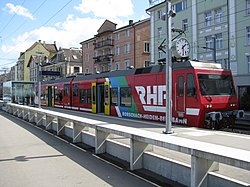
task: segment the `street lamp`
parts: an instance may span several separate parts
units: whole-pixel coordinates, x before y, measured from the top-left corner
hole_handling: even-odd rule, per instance
[[[214,36],[212,36],[213,42],[213,48],[205,47],[201,47],[204,49],[208,49],[213,51],[213,59],[215,63],[216,61],[216,37]]]
[[[171,25],[171,19],[176,16],[176,13],[172,10],[171,9],[171,0],[166,0],[166,13],[163,19],[165,19],[166,23],[166,67],[166,122],[165,134],[170,134],[174,132],[171,130],[172,126],[172,57],[171,48],[172,44]]]

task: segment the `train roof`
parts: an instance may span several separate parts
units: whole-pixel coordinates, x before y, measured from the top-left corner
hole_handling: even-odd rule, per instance
[[[173,69],[190,69],[188,68],[195,69],[222,69],[222,68],[221,64],[208,61],[200,61],[194,60],[190,60],[188,61],[176,63],[173,64]]]
[[[89,80],[97,79],[99,78],[116,77],[123,76],[136,75],[152,73],[166,72],[166,67],[165,63],[160,65],[156,65],[142,68],[131,69],[125,70],[119,70],[108,72],[104,72],[96,74],[82,75],[78,75],[74,77],[74,81]],[[184,62],[173,63],[173,70],[192,69],[222,69],[221,64],[212,62],[189,60],[188,60]],[[66,82],[70,82],[73,78],[71,77],[67,77],[69,78],[65,78],[48,81],[45,83],[49,84],[51,83]]]

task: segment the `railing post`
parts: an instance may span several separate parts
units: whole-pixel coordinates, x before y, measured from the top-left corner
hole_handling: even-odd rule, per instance
[[[57,135],[59,136],[60,135],[64,135],[63,131],[65,126],[66,125],[70,122],[67,120],[63,120],[65,119],[58,118],[57,123]]]
[[[45,116],[44,125],[46,130],[52,129],[52,125],[54,120],[57,120],[57,118],[53,116],[50,116],[46,114]]]
[[[130,140],[130,169],[132,170],[139,169],[143,167],[143,161],[142,159],[144,151],[151,151],[153,150],[153,146],[146,143],[137,141],[132,138]]]
[[[193,150],[191,156],[191,187],[207,187],[207,178],[208,172],[217,171],[219,170],[219,163],[196,156],[196,152],[198,151]]]
[[[77,122],[73,122],[73,143],[76,143],[81,142],[81,132],[86,129],[88,129],[88,127],[84,126],[82,126],[84,125]]]
[[[95,134],[95,153],[98,154],[105,153],[106,151],[106,140],[109,136],[111,134],[100,130],[97,128],[96,127]]]

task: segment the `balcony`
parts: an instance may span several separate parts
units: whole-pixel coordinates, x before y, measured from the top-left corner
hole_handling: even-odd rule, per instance
[[[110,39],[106,39],[108,40],[99,41],[101,42],[94,43],[95,49],[100,48],[108,47],[113,46],[114,46],[114,40]]]
[[[103,55],[95,57],[93,57],[93,58],[95,62],[93,63],[109,63],[113,56],[113,54],[106,54],[108,55]]]

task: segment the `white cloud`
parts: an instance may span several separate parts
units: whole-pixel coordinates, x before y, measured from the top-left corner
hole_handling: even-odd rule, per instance
[[[125,0],[121,1],[115,0],[82,0],[81,4],[75,8],[79,10],[83,13],[93,13],[96,17],[85,17],[81,18],[74,15],[68,15],[66,20],[57,23],[53,26],[45,26],[38,28],[34,30],[28,31],[14,38],[7,43],[1,45],[1,51],[6,54],[12,58],[18,58],[20,53],[25,51],[35,42],[39,40],[44,41],[47,43],[52,43],[55,41],[58,48],[61,47],[65,48],[76,47],[80,47],[79,43],[85,40],[92,38],[97,32],[97,31],[105,20],[108,19],[113,22],[117,24],[117,28],[121,27],[128,24],[128,16],[133,14],[133,5],[131,0]],[[8,8],[14,13],[14,8]],[[9,5],[10,6],[16,7],[13,5]]]
[[[47,43],[52,43],[55,41],[58,48],[61,47],[67,48],[74,47],[80,47],[79,43],[90,38],[94,37],[94,36],[101,25],[105,20],[104,19],[84,18],[79,18],[69,14],[65,22],[56,23],[54,27],[41,27],[32,31],[26,32],[13,39],[9,44],[2,45],[1,50],[5,53],[18,54],[26,50],[35,42],[39,40],[44,41]]]
[[[121,0],[123,1],[115,0],[82,0],[82,3],[78,6],[77,6],[74,8],[84,13],[92,13],[95,15],[94,16],[108,19],[113,18],[121,17],[125,17],[129,16],[133,14],[133,4],[131,0]]]
[[[14,13],[18,15],[26,17],[32,20],[34,20],[34,19],[33,15],[29,12],[30,11],[22,6],[18,5],[16,6],[10,3],[7,3],[6,6],[7,8],[6,9],[10,14],[14,14]]]

